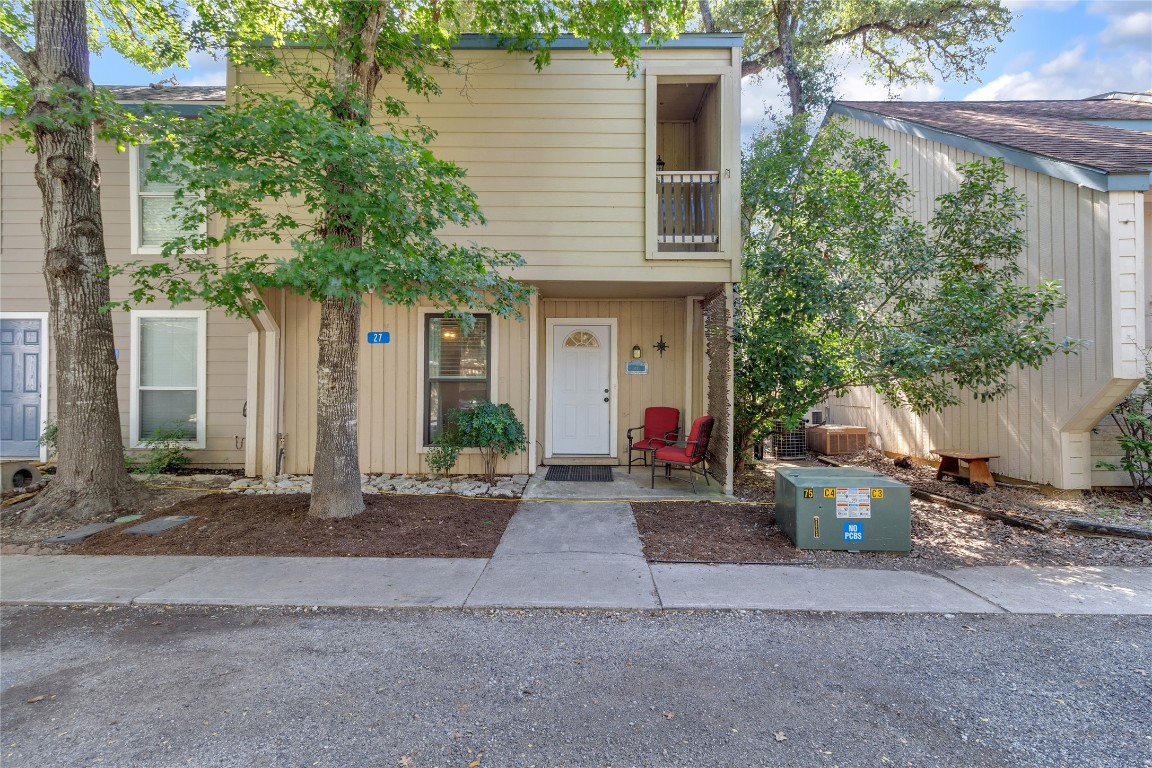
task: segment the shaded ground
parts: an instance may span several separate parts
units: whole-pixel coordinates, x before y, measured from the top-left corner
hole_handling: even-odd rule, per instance
[[[736,496],[764,504],[722,504],[692,501],[632,505],[648,559],[717,562],[805,562],[822,566],[922,570],[975,565],[1075,565],[1152,566],[1152,542],[1124,539],[1084,537],[1064,531],[1058,522],[1068,516],[1152,527],[1152,511],[1122,494],[1046,496],[1034,490],[1001,484],[984,494],[973,495],[965,484],[934,480],[934,470],[923,465],[901,470],[874,450],[836,460],[879,470],[913,486],[991,508],[1029,514],[1058,523],[1049,533],[1019,528],[942,505],[912,500],[912,549],[910,554],[797,551],[773,524],[774,466],[768,463],[750,466],[736,478]],[[517,503],[450,496],[366,495],[367,513],[347,520],[317,521],[306,518],[308,496],[203,493],[232,479],[225,476],[152,491],[143,509],[124,509],[116,514],[145,512],[148,517],[179,514],[195,515],[197,521],[159,536],[124,535],[116,531],[102,533],[75,547],[45,547],[43,539],[76,527],[72,522],[19,526],[19,505],[5,507],[0,518],[0,537],[4,552],[166,555],[260,555],[420,557],[490,557]]]
[[[745,562],[792,562],[806,557],[806,553],[796,549],[774,524],[772,505],[732,505],[708,502],[676,503],[633,503],[632,507],[647,559],[652,560]]]
[[[156,536],[121,533],[127,525],[99,533],[69,551],[74,554],[159,555],[362,557],[443,557],[490,558],[518,504],[514,501],[479,500],[448,496],[365,495],[366,512],[347,519],[317,520],[306,517],[310,496],[303,494],[265,496],[234,494],[198,496],[147,516],[144,520],[164,515],[194,515],[196,520]]]

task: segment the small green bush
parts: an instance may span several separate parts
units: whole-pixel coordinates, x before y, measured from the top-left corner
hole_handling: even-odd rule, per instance
[[[456,464],[463,446],[458,445],[456,430],[446,430],[434,440],[432,445],[425,454],[425,459],[429,469],[434,473],[440,475],[450,472]]]
[[[455,435],[451,438],[461,447],[478,447],[483,455],[484,471],[487,481],[491,484],[495,479],[497,461],[525,448],[527,444],[526,430],[509,404],[497,404],[484,402],[469,410],[455,410],[449,413],[449,422],[455,425]]]
[[[50,417],[46,422],[44,429],[39,437],[39,444],[47,447],[48,451],[47,461],[50,462],[58,451],[58,424]]]
[[[138,470],[151,475],[170,473],[178,471],[190,463],[186,450],[187,430],[178,426],[164,425],[155,429],[143,443],[148,452],[142,463],[131,462]]]
[[[1117,441],[1124,453],[1119,465],[1110,462],[1100,461],[1095,464],[1097,468],[1113,471],[1122,469],[1129,474],[1134,489],[1145,499],[1152,497],[1152,363],[1151,356],[1145,349],[1145,358],[1148,366],[1143,382],[1136,390],[1117,405],[1110,415],[1120,432]]]

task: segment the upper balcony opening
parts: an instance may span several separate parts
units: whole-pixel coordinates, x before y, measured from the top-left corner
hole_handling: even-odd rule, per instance
[[[657,244],[660,252],[703,252],[719,250],[721,140],[718,78],[705,77],[658,77],[657,82],[657,121],[656,132],[657,176]]]

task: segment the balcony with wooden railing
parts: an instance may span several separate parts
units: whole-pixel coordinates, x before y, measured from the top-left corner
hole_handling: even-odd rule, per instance
[[[719,204],[720,176],[719,172],[697,171],[659,171],[656,176],[658,206],[657,215],[657,229],[658,243],[665,245],[714,245],[719,243]]]

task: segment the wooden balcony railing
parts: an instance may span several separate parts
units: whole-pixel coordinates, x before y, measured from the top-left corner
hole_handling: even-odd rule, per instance
[[[682,244],[718,244],[719,172],[662,171],[657,173],[658,219],[658,242]]]

